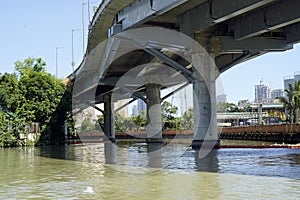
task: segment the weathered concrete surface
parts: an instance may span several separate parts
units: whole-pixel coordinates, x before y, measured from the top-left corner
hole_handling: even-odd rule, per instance
[[[162,130],[161,109],[161,99],[160,88],[161,86],[157,84],[149,84],[147,85],[146,85],[147,105],[147,142],[150,143],[161,143],[162,141]]]

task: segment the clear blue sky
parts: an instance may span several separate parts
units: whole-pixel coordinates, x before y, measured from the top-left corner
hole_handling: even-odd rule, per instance
[[[15,61],[24,59],[30,57],[40,57],[47,62],[47,69],[50,73],[55,74],[56,58],[56,47],[64,47],[58,50],[58,64],[59,68],[58,73],[59,77],[63,77],[69,74],[72,70],[71,64],[72,58],[72,44],[71,35],[72,29],[82,29],[74,33],[74,47],[75,63],[78,65],[81,61],[83,54],[82,0],[53,0],[49,1],[33,0],[10,1],[1,1],[0,12],[1,29],[0,46],[1,50],[0,57],[0,73],[9,72],[13,72]],[[300,45],[297,45],[293,50],[277,53],[270,53],[236,66],[221,75],[225,92],[228,96],[228,101],[236,103],[239,99],[248,99],[252,101],[254,98],[254,85],[259,83],[262,78],[264,82],[274,88],[283,88],[283,76],[294,74],[295,71],[300,71]],[[86,39],[88,20],[87,12],[88,6],[84,5],[85,28],[85,34],[84,38]],[[98,5],[101,0],[91,0],[94,4],[91,5],[91,12],[93,7]]]
[[[1,53],[0,56],[0,72],[13,72],[15,61],[24,59],[30,57],[40,57],[47,62],[47,70],[51,73],[55,74],[56,58],[56,47],[64,47],[58,50],[58,76],[63,77],[69,74],[72,70],[71,64],[72,60],[72,29],[82,29],[74,32],[74,47],[75,63],[80,65],[83,55],[83,47],[82,4],[83,0],[51,0],[47,1],[35,0],[20,0],[18,1],[2,0],[0,8],[1,33],[0,42]],[[88,15],[88,6],[84,5],[85,29],[85,40],[87,39]],[[91,2],[96,2],[91,4],[91,17],[93,6],[97,6],[101,0],[91,0]]]
[[[224,88],[224,92],[228,95],[228,101],[235,103],[242,99],[248,99],[251,101],[253,101],[255,97],[254,89],[254,85],[259,84],[261,80],[272,89],[283,89],[283,76],[293,75],[295,71],[300,71],[300,44],[296,44],[292,50],[287,51],[283,52],[279,52],[269,53],[253,59],[235,66],[222,74],[221,77],[223,84]]]

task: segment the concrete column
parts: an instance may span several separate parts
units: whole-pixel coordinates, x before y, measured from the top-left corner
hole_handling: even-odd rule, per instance
[[[199,78],[194,80],[193,84],[193,88],[194,94],[193,92],[194,115],[194,139],[192,143],[192,149],[198,149],[202,147],[209,148],[217,147],[219,144],[217,130],[217,126],[216,103],[216,95],[215,80],[205,82],[201,76],[196,76]]]
[[[68,144],[69,143],[68,138],[68,132],[67,119],[65,119],[64,124],[64,131],[65,139],[65,143]]]
[[[262,125],[263,124],[262,115],[262,103],[259,103],[258,106],[258,119],[259,117],[258,121],[259,125]]]
[[[146,141],[149,143],[161,143],[163,142],[162,137],[162,130],[161,109],[161,104],[160,87],[162,87],[158,84],[149,84],[147,85],[146,85],[147,105],[147,136]]]
[[[107,138],[108,139],[113,142],[115,142],[115,137],[114,120],[114,105],[112,101],[111,100],[111,95],[107,95],[105,96],[104,97],[104,132]]]

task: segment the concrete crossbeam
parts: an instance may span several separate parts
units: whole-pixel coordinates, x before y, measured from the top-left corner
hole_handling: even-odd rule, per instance
[[[262,53],[255,51],[246,51],[241,54],[223,54],[217,57],[216,60],[216,65],[218,66],[220,73],[222,73],[234,66],[240,63],[245,61],[263,54],[264,53]]]
[[[231,22],[230,25],[234,30],[234,35],[235,39],[245,39],[251,37],[257,36],[263,33],[267,32],[287,26],[300,21],[300,11],[299,13],[300,5],[300,1],[290,0],[286,0],[284,1],[280,1],[276,3],[252,13],[246,14],[241,17],[237,18],[236,20]]]
[[[282,51],[287,50],[293,48],[291,47],[293,46],[288,44],[285,38],[279,39],[275,39],[263,37],[256,37],[250,38],[243,40],[236,40],[232,37],[226,36],[221,36],[219,37],[218,37],[221,43],[222,48],[221,52],[224,53],[244,52],[245,51]]]
[[[285,28],[284,31],[286,35],[287,39],[287,42],[292,44],[300,42],[300,23],[296,23],[296,24],[291,25]]]
[[[116,23],[122,24],[122,29],[125,30],[129,28],[133,28],[140,25],[144,23],[150,19],[162,14],[170,10],[175,7],[187,2],[187,0],[163,0],[165,1],[157,0],[137,0],[130,5],[126,7],[121,11],[118,14],[116,18],[117,18],[117,22]]]
[[[226,0],[228,1],[220,0],[214,0],[209,2],[209,1],[202,4],[190,10],[183,14],[178,17],[178,22],[180,26],[180,31],[189,35],[195,32],[200,32],[205,29],[212,25],[219,23],[237,16],[241,14],[260,7],[274,1],[275,0],[246,0],[248,1],[242,0]]]

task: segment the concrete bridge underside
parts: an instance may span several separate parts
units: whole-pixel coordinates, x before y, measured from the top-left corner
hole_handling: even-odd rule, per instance
[[[189,62],[176,55],[158,48],[146,50],[135,50],[124,55],[112,63],[100,78],[92,71],[84,70],[87,65],[95,69],[100,67],[100,63],[110,54],[111,44],[103,43],[106,39],[124,31],[142,27],[161,27],[184,33],[202,45],[214,60],[218,69],[221,73],[237,64],[269,52],[290,50],[300,39],[300,1],[292,0],[189,0],[103,0],[94,16],[89,28],[88,44],[85,58],[75,73],[76,80],[82,80],[80,88],[74,96],[83,96],[95,89],[95,99],[90,99],[91,104],[104,103],[105,131],[108,137],[114,140],[113,117],[113,111],[111,95],[118,80],[127,72],[137,66],[145,64],[156,59],[161,63],[168,65],[185,75],[193,72]],[[203,128],[195,127],[195,137],[193,147],[200,147],[208,133],[213,135],[209,140],[218,141],[216,127],[209,127],[209,118],[213,118],[216,114],[214,108],[215,98],[209,98],[208,92],[215,92],[214,84],[204,87],[201,82],[190,79],[189,83],[193,85],[195,93],[202,103],[195,106],[195,123]],[[148,102],[148,108],[153,104],[158,104],[162,98],[159,94],[160,87],[152,85],[140,87],[134,93],[134,98],[141,98]],[[106,46],[106,52],[98,55],[106,55],[97,62],[92,60],[97,53],[96,49],[100,43]],[[154,137],[154,141],[161,141],[161,132]],[[96,85],[86,80],[94,80],[99,79]],[[156,116],[160,120],[159,107]],[[148,129],[156,129],[158,123]]]

